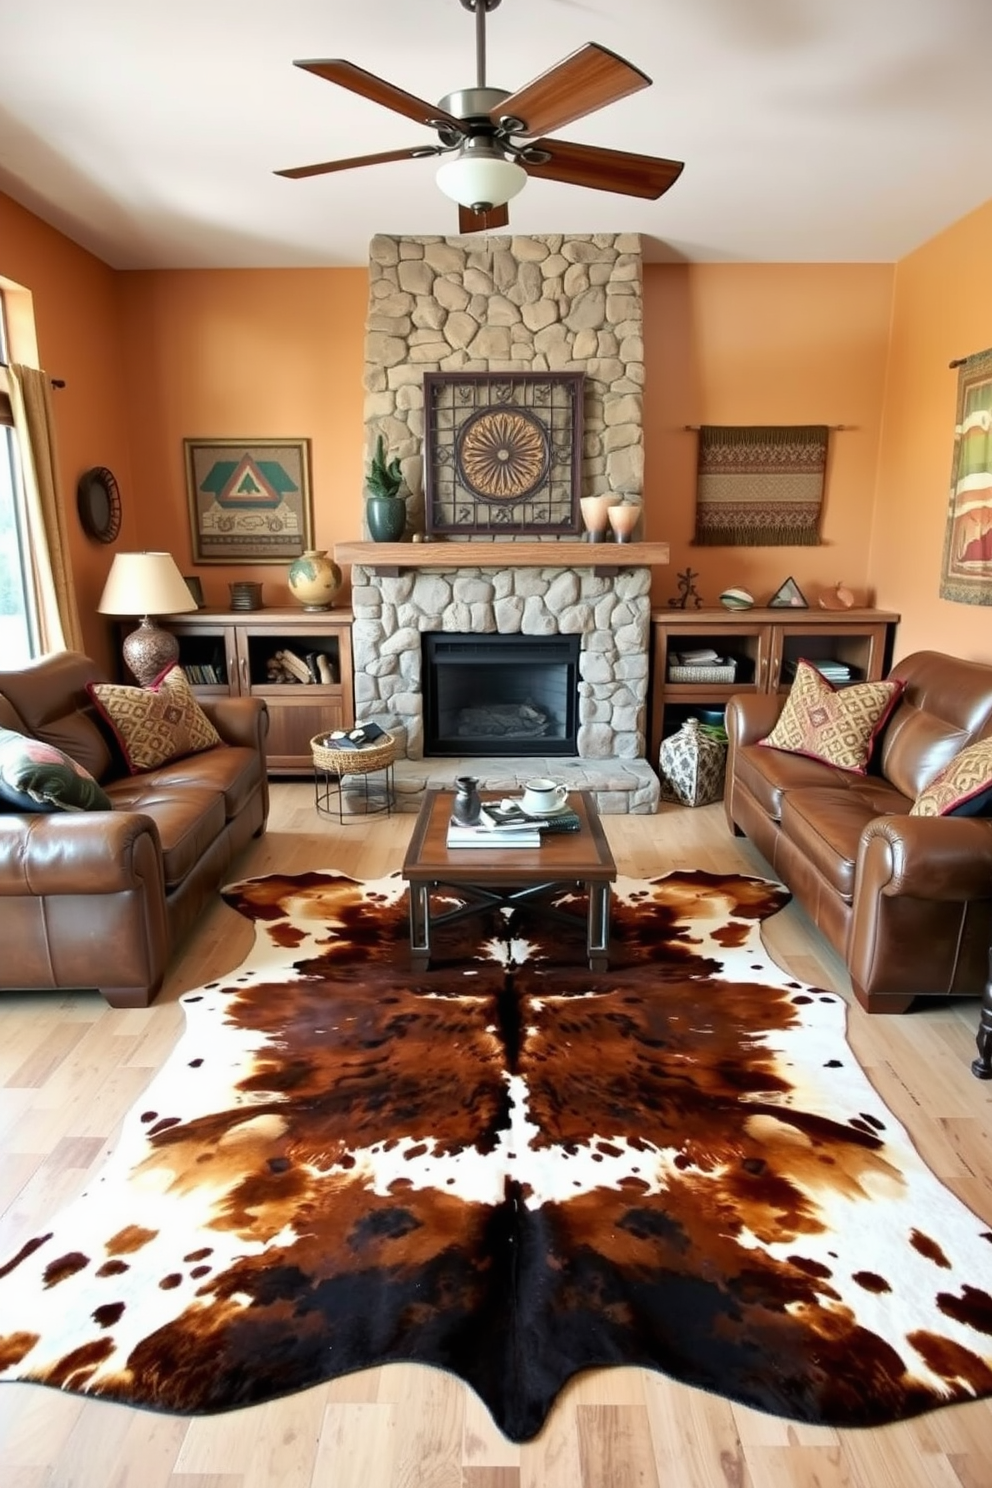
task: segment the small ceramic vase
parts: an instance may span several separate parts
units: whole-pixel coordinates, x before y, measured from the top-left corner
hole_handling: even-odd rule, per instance
[[[475,825],[479,822],[481,805],[476,779],[472,777],[456,777],[455,782],[456,791],[452,809],[452,817],[459,825]]]
[[[326,550],[307,550],[292,562],[288,571],[287,581],[291,593],[307,611],[323,611],[331,608],[335,596],[342,584],[342,573],[338,565],[327,556]]]
[[[639,505],[625,502],[608,508],[607,517],[617,543],[626,543],[633,540],[633,535],[641,514],[641,509]]]
[[[589,542],[601,542],[605,540],[609,531],[608,511],[622,502],[623,496],[613,493],[580,497],[580,506]]]

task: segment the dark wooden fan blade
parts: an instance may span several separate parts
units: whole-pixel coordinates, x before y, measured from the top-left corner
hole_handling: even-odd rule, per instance
[[[420,146],[404,149],[275,171],[276,175],[292,179],[297,179],[359,167],[408,159],[424,157],[441,153],[441,147]]]
[[[524,121],[526,134],[542,134],[559,128],[651,84],[651,79],[633,65],[596,43],[589,43],[503,101],[493,113],[494,121],[509,115]]]
[[[294,60],[295,66],[321,77],[418,122],[430,126],[436,121],[443,122],[461,131],[460,121],[436,105],[429,103],[342,59]]]
[[[683,170],[683,163],[656,157],[584,145],[552,138],[540,138],[527,147],[548,152],[551,158],[546,163],[530,164],[524,155],[518,159],[530,177],[550,179],[581,186],[649,199],[656,199],[671,187]]]
[[[504,203],[484,211],[475,212],[472,208],[459,205],[459,232],[463,234],[484,230],[491,230],[507,226],[509,222],[509,214],[508,205]]]

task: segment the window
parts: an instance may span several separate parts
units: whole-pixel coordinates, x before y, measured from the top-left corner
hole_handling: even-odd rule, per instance
[[[38,653],[39,649],[29,573],[29,555],[19,463],[6,384],[5,370],[8,364],[8,349],[4,297],[0,290],[0,656],[4,667],[13,668],[22,665]]]

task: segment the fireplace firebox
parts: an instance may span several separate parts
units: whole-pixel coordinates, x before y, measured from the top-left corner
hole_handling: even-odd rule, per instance
[[[474,755],[573,755],[577,753],[578,675],[580,644],[579,636],[461,635],[443,632],[423,634],[424,753],[428,756]]]

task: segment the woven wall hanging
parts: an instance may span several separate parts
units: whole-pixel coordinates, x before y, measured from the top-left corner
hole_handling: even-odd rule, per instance
[[[818,546],[828,439],[828,426],[702,426],[699,431],[695,544],[714,546]]]

